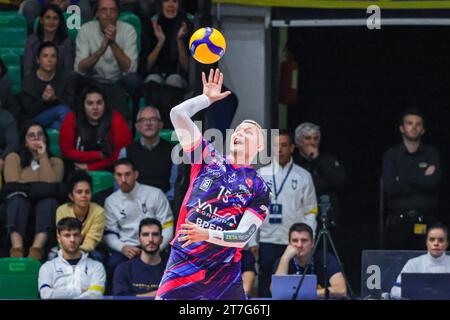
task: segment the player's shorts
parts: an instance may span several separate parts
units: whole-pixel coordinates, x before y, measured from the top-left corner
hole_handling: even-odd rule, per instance
[[[240,263],[233,263],[219,264],[214,268],[202,269],[195,263],[198,259],[187,256],[175,248],[172,248],[169,260],[164,274],[157,292],[156,299],[165,300],[246,300],[247,298],[243,288],[242,277],[240,267]]]

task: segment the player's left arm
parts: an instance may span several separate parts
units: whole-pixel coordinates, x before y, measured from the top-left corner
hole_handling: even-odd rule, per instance
[[[186,235],[178,239],[182,242],[186,241],[181,247],[186,247],[195,242],[205,241],[226,247],[230,247],[243,248],[252,237],[261,225],[263,220],[250,210],[246,210],[236,230],[223,231],[207,229],[202,228],[196,224],[186,220],[186,223],[181,225],[182,229],[178,233]]]

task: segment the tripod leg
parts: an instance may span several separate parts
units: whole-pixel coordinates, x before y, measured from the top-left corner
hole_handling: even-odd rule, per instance
[[[333,252],[335,256],[343,275],[345,280],[348,291],[347,297],[351,298],[355,297],[354,296],[354,294],[347,276],[344,270],[343,265],[340,259],[336,249],[333,241],[330,234],[328,233],[325,235],[327,236],[325,240],[324,238],[324,241],[328,240],[329,241]]]

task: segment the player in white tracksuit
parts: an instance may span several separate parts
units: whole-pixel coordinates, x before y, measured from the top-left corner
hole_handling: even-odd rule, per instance
[[[94,299],[103,296],[105,286],[106,276],[105,269],[101,263],[88,257],[88,254],[81,251],[80,248],[82,238],[81,233],[81,223],[77,218],[68,217],[60,220],[57,225],[58,232],[57,235],[61,248],[57,257],[43,264],[39,270],[38,285],[39,292],[42,299]]]
[[[281,257],[289,241],[288,236],[290,227],[295,223],[303,222],[309,225],[315,233],[317,222],[317,203],[315,190],[312,178],[309,172],[297,165],[293,163],[292,155],[294,148],[293,140],[289,133],[284,130],[280,130],[275,142],[278,147],[278,152],[270,165],[260,168],[258,172],[272,190],[271,197],[271,203],[268,217],[262,225],[259,231],[259,241],[255,236],[249,245],[254,253],[257,246],[257,242],[259,242],[259,264],[260,268],[259,277],[259,292],[260,296],[269,296],[271,291],[269,291],[271,276],[274,272],[274,264],[277,259]]]

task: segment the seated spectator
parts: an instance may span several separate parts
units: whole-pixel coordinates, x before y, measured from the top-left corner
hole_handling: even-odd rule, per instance
[[[101,263],[89,258],[87,253],[81,251],[80,246],[82,239],[81,228],[82,230],[82,224],[77,218],[67,217],[60,220],[57,225],[57,238],[61,248],[56,258],[47,262],[40,267],[38,281],[39,291],[41,299],[94,299],[103,296],[106,278],[104,267]]]
[[[113,105],[120,110],[128,118],[129,112],[127,106],[126,93],[121,91],[121,87],[125,87],[133,102],[137,111],[139,99],[141,95],[142,85],[142,78],[136,73],[138,60],[137,35],[134,27],[127,23],[118,21],[120,10],[116,0],[99,0],[96,10],[96,19],[85,23],[81,28],[76,39],[76,55],[74,69],[80,74],[84,76],[79,79],[79,86],[81,86],[97,81],[105,88],[107,96],[117,104]]]
[[[139,174],[138,182],[147,185],[157,187],[167,194],[170,188],[171,173],[173,172],[172,180],[176,180],[176,167],[171,160],[171,154],[173,147],[171,143],[160,138],[159,134],[163,126],[158,109],[151,107],[147,107],[139,110],[135,126],[137,131],[141,135],[140,139],[122,149],[120,154],[120,158],[128,158],[134,163]]]
[[[141,251],[139,255],[128,261],[121,263],[114,274],[113,287],[113,295],[120,296],[155,297],[158,288],[168,260],[161,258],[160,251],[160,246],[163,240],[161,223],[157,220],[152,218],[144,218],[139,225],[139,242]]]
[[[70,202],[63,205],[58,208],[56,214],[56,224],[62,219],[68,217],[77,218],[82,224],[82,228],[81,232],[82,238],[80,249],[85,252],[90,253],[94,252],[99,242],[102,240],[105,227],[105,212],[102,207],[95,203],[91,202],[92,196],[92,178],[85,170],[77,170],[71,174],[68,180],[69,190],[68,196],[70,200]]]
[[[23,59],[23,71],[25,76],[31,75],[38,66],[36,60],[40,46],[45,42],[53,42],[57,46],[58,54],[57,53],[58,58],[57,67],[62,69],[73,70],[74,58],[74,47],[71,39],[68,35],[66,24],[61,10],[56,4],[49,4],[44,6],[40,14],[39,21],[36,32],[29,36],[25,45],[25,49]]]
[[[62,122],[70,111],[75,99],[73,88],[72,76],[69,71],[57,69],[58,53],[57,47],[51,42],[45,42],[40,45],[36,56],[38,65],[38,69],[24,79],[21,99],[23,114],[19,115],[23,119],[31,119],[42,124],[46,128],[51,128],[59,130]]]
[[[173,237],[173,215],[168,201],[164,194],[161,190],[154,187],[139,184],[137,181],[139,174],[134,165],[129,159],[120,159],[114,165],[114,175],[116,182],[120,189],[115,192],[107,198],[105,203],[106,217],[106,230],[104,239],[107,245],[112,251],[108,263],[108,274],[112,276],[117,265],[122,262],[127,261],[135,257],[140,255],[141,251],[139,247],[138,224],[143,218],[151,217],[159,220],[162,225],[162,234],[163,238],[161,246],[161,250],[166,249]]]
[[[56,183],[62,181],[64,168],[62,160],[56,157],[53,157],[47,147],[49,139],[45,130],[39,123],[32,122],[24,128],[21,134],[18,154],[14,152],[8,155],[5,160],[4,171],[4,178],[6,183],[16,182],[20,183],[35,182],[43,182]],[[58,206],[57,200],[52,197],[47,197],[33,201],[20,192],[9,194],[6,204],[7,223],[11,242],[10,257],[24,257],[24,240],[26,233],[28,222],[32,209],[34,209],[35,225],[35,234],[33,243],[29,251],[28,257],[41,260],[43,255],[43,251],[54,229],[55,214]]]
[[[395,299],[399,299],[402,297],[401,288],[401,282],[402,274],[407,273],[450,273],[450,257],[446,253],[449,244],[448,241],[448,228],[442,224],[437,222],[428,229],[426,241],[427,254],[425,254],[409,260],[407,262],[398,276],[396,282],[392,288],[390,294],[391,298]]]
[[[13,117],[10,112],[6,111],[7,110],[0,109],[0,177],[3,170],[4,162],[5,158],[9,153],[18,151],[19,141],[19,137],[17,128],[16,123]]]
[[[12,81],[9,77],[8,74],[8,70],[0,56],[0,107],[4,107],[8,99],[8,97],[12,95]]]
[[[34,0],[24,0],[19,8],[19,12],[24,15],[27,21],[28,29],[28,33],[32,33],[33,31],[35,20],[38,16],[42,10],[42,7],[47,4],[53,4],[59,7],[62,12],[67,12],[68,7],[71,5],[77,5],[80,9],[80,13],[83,20],[86,21],[90,20],[92,17],[92,11],[91,0],[40,0],[38,1]]]
[[[192,25],[185,12],[181,0],[158,0],[157,5],[158,14],[152,17],[151,23],[144,24],[143,35],[143,47],[141,59],[141,63],[144,67],[143,73],[147,75],[145,82],[153,81],[160,84],[165,84],[179,88],[186,88],[188,84],[187,81],[187,76],[189,69],[189,36],[192,29]],[[144,30],[147,25],[151,28]]]
[[[60,130],[60,146],[63,157],[66,159],[74,162],[75,168],[85,170],[108,170],[117,159],[121,149],[132,142],[131,132],[125,119],[117,111],[112,111],[108,102],[102,89],[94,86],[90,86],[85,89],[81,95],[81,102],[74,112],[70,112],[65,119]]]
[[[303,274],[305,268],[311,256],[315,244],[311,227],[304,223],[294,223],[289,230],[289,243],[285,251],[279,261],[275,274],[279,275],[294,274]],[[329,292],[331,297],[345,297],[347,292],[345,280],[338,263],[334,255],[327,253],[327,274],[329,285]],[[323,253],[318,250],[312,260],[312,264],[309,268],[307,274],[313,274],[317,275],[319,287],[317,291],[318,297],[325,297],[325,288],[320,286],[325,282],[323,268]]]

